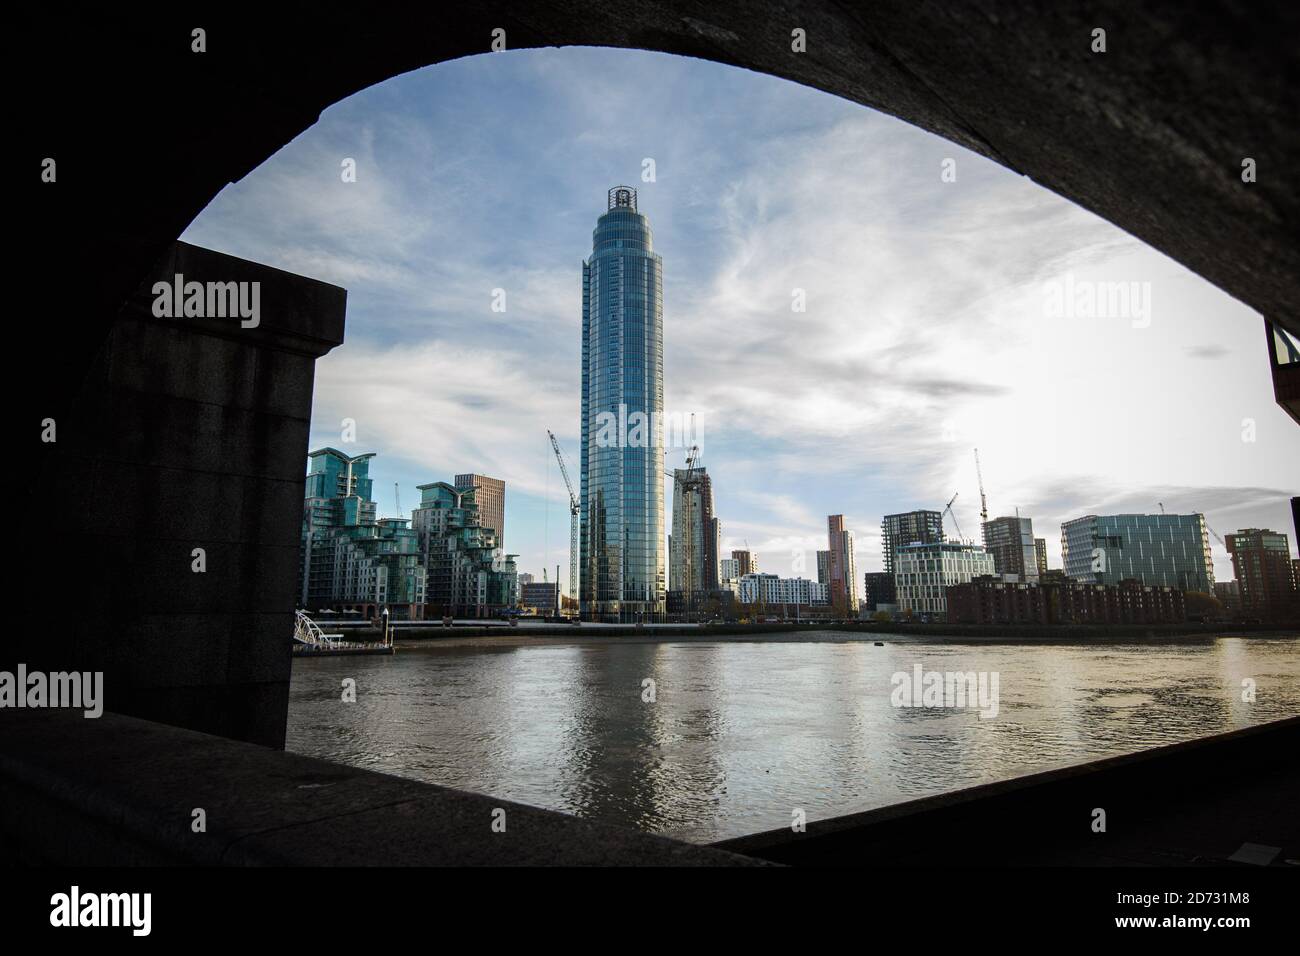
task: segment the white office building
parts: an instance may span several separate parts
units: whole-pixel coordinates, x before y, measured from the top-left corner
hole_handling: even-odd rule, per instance
[[[899,609],[904,612],[911,610],[914,614],[945,615],[947,610],[945,589],[950,586],[969,582],[975,577],[995,574],[994,557],[982,547],[968,544],[948,543],[916,543],[899,547],[895,554],[896,599]]]
[[[772,573],[751,573],[738,578],[738,600],[743,604],[825,606],[830,604],[830,590],[828,585],[804,578],[782,578]]]

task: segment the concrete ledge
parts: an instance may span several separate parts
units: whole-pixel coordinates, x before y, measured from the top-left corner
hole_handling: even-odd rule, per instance
[[[9,862],[71,865],[282,865],[331,866],[400,865],[602,865],[710,866],[765,865],[729,852],[697,846],[487,797],[407,780],[115,714],[87,720],[78,711],[6,710],[0,717],[0,828]],[[191,828],[195,808],[205,810],[207,831],[195,834]],[[505,833],[492,832],[493,811],[505,809]]]
[[[1164,866],[1235,865],[1228,859],[1247,841],[1280,849],[1273,866],[1300,858],[1300,771],[1300,716],[1222,734],[1035,774],[821,821],[810,821],[802,834],[784,828],[715,843],[716,847],[789,865],[921,866],[1057,865]],[[1099,808],[1106,812],[1106,832],[1093,832],[1093,812]]]

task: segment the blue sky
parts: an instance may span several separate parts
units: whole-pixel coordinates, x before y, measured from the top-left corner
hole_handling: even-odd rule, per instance
[[[698,419],[727,549],[750,544],[766,570],[814,575],[829,513],[844,513],[856,536],[859,570],[880,569],[879,516],[918,507],[940,508],[957,491],[954,513],[965,537],[978,537],[979,496],[971,448],[979,446],[991,513],[1029,515],[1058,567],[1060,521],[1092,512],[1204,511],[1219,534],[1251,525],[1292,533],[1288,506],[1300,460],[1300,431],[1273,402],[1260,316],[1162,255],[1025,178],[898,120],[789,82],[703,61],[634,51],[570,48],[483,54],[398,76],[341,102],[241,182],[229,185],[187,229],[184,240],[340,285],[349,291],[346,344],[318,362],[311,443],[379,454],[371,465],[381,514],[395,514],[394,482],[407,512],[418,501],[415,485],[474,470],[507,480],[507,545],[527,572],[567,565],[568,509],[545,429],[557,432],[577,481],[581,265],[610,185],[636,186],[665,266],[665,406]],[[1069,283],[1136,282],[1150,290],[1150,316],[1059,317],[1045,307],[1047,287],[1061,288]],[[1213,543],[1219,580],[1232,576],[1225,552]],[[341,442],[342,419],[356,420],[356,444]],[[356,182],[342,182],[341,162],[356,160]],[[792,290],[805,290],[806,312],[792,312]],[[506,290],[506,313],[491,311],[496,288]],[[655,182],[643,182],[644,159],[654,159]],[[943,161],[954,160],[955,181],[942,180]],[[667,469],[682,465],[683,451],[670,450]]]

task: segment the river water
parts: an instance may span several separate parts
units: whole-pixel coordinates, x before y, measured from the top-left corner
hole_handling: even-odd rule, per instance
[[[701,842],[788,826],[797,807],[809,821],[1300,714],[1300,642],[1285,639],[1223,638],[1154,645],[932,643],[890,636],[848,641],[843,634],[801,635],[789,642],[610,642],[402,649],[394,656],[297,659],[293,669],[287,748],[300,753]],[[926,672],[971,672],[997,677],[997,716],[982,716],[978,707],[897,707],[894,674],[906,674],[909,689],[917,663]],[[356,680],[356,702],[342,701],[345,678]],[[1245,701],[1243,681],[1253,681],[1255,700]]]

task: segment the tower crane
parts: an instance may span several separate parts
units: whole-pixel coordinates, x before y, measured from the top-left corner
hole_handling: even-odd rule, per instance
[[[947,504],[941,518],[941,522],[943,516],[951,517],[958,533],[958,539],[961,540],[962,536],[961,530],[954,513],[952,511],[952,505],[955,501],[959,493],[955,492],[951,499]]]
[[[984,543],[985,532],[984,531],[984,526],[988,521],[988,514],[986,498],[982,478],[978,449],[976,448],[974,453],[981,503],[981,542]]]
[[[569,495],[570,513],[571,517],[570,544],[569,588],[571,599],[578,600],[578,534],[580,509],[578,498],[574,491],[565,462],[555,435],[548,429],[548,435],[556,457],[562,477]],[[558,570],[557,572],[557,590],[558,588]]]

